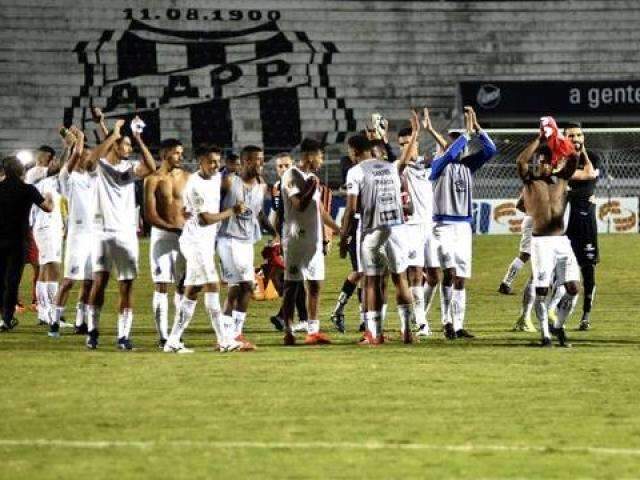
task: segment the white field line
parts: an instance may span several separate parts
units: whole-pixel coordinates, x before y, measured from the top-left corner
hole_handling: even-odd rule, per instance
[[[93,449],[134,448],[143,449],[183,447],[210,449],[261,449],[265,450],[288,449],[295,450],[304,449],[351,450],[378,450],[435,451],[468,453],[491,452],[499,453],[503,452],[538,453],[582,454],[610,455],[619,456],[640,456],[640,448],[586,447],[543,446],[523,445],[479,445],[475,444],[447,445],[416,443],[348,442],[285,442],[201,441],[179,440],[157,441],[100,440],[94,441],[51,439],[0,439],[0,447],[57,447],[62,448]]]

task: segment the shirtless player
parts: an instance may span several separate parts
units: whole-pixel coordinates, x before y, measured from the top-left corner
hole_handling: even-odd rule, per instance
[[[576,168],[578,157],[572,154],[564,158],[560,158],[556,166],[552,164],[553,154],[542,135],[530,143],[517,158],[518,173],[524,184],[523,193],[526,211],[533,219],[532,245],[531,249],[532,275],[536,291],[535,310],[541,327],[543,347],[552,347],[551,343],[546,298],[554,273],[559,282],[565,285],[566,292],[557,309],[557,318],[552,329],[558,339],[560,346],[569,347],[563,325],[576,304],[580,272],[570,242],[564,234],[564,214],[566,206],[566,194],[568,183]]]
[[[168,336],[168,291],[170,283],[176,285],[174,300],[174,307],[178,310],[183,290],[182,281],[185,270],[185,260],[180,252],[179,237],[184,223],[182,194],[190,174],[181,168],[183,149],[181,142],[175,139],[166,139],[161,143],[160,154],[161,164],[157,171],[145,179],[144,188],[145,197],[144,206],[145,219],[152,225],[149,255],[152,279],[154,283],[154,291],[152,303],[154,318],[159,337],[159,347],[163,348]]]

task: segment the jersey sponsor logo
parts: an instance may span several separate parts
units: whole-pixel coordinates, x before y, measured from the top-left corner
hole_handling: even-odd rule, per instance
[[[78,62],[84,69],[84,83],[64,112],[64,124],[80,124],[84,130],[91,121],[90,106],[100,106],[107,118],[120,117],[131,120],[136,113],[146,122],[145,138],[150,145],[158,145],[164,128],[172,129],[176,120],[184,121],[185,115],[175,110],[188,110],[192,145],[207,143],[231,146],[239,133],[233,129],[244,122],[234,119],[234,112],[246,104],[248,98],[257,99],[260,106],[256,129],[261,133],[263,146],[268,150],[292,148],[300,143],[304,110],[328,111],[328,118],[338,119],[320,132],[322,143],[342,143],[348,132],[357,130],[352,108],[347,108],[344,98],[338,97],[330,79],[328,67],[339,50],[332,41],[311,41],[305,32],[285,30],[274,20],[243,28],[227,22],[214,22],[208,29],[196,30],[192,22],[180,21],[177,29],[159,28],[152,19],[148,22],[132,18],[126,28],[97,32],[95,37],[78,42],[74,50]]]

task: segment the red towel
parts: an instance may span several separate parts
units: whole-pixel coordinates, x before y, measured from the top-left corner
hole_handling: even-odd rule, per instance
[[[556,167],[559,161],[563,158],[576,153],[573,143],[561,133],[553,117],[547,116],[540,119],[540,127],[542,135],[546,138],[547,143],[552,153],[551,163],[553,167]]]

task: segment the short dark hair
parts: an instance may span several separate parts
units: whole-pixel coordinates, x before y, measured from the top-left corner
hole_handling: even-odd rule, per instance
[[[255,145],[246,145],[241,151],[240,157],[243,159],[250,155],[250,154],[255,153],[262,152],[263,150],[262,148]]]
[[[372,151],[372,146],[371,142],[366,136],[362,135],[352,135],[348,140],[348,144],[356,153],[356,154],[360,155],[367,151]]]
[[[177,139],[173,138],[170,138],[163,140],[160,145],[160,150],[163,151],[169,150],[183,145],[181,141]]]
[[[452,130],[448,132],[448,135],[451,140],[455,140],[459,138],[462,134],[460,131]]]
[[[51,157],[55,157],[56,153],[54,149],[51,147],[47,145],[43,145],[38,148],[38,151],[44,152],[49,154]]]
[[[222,149],[215,145],[208,145],[206,144],[198,146],[195,150],[195,154],[196,158],[201,158],[213,153],[217,154],[222,155]]]
[[[568,121],[570,122],[566,122],[564,128],[566,130],[572,128],[582,128],[582,126],[581,122],[577,121]]]
[[[410,127],[404,127],[406,128],[402,128],[398,133],[398,137],[409,136],[411,136],[413,132],[412,128]]]
[[[229,152],[226,156],[225,158],[225,162],[234,162],[238,160],[239,159],[239,155],[233,152]]]
[[[302,154],[307,153],[312,153],[324,150],[323,149],[321,143],[316,140],[308,138],[304,138],[300,146],[300,151]]]
[[[2,158],[0,164],[0,171],[9,178],[17,179],[21,178],[24,173],[24,167],[21,163],[16,156],[9,156]]]

